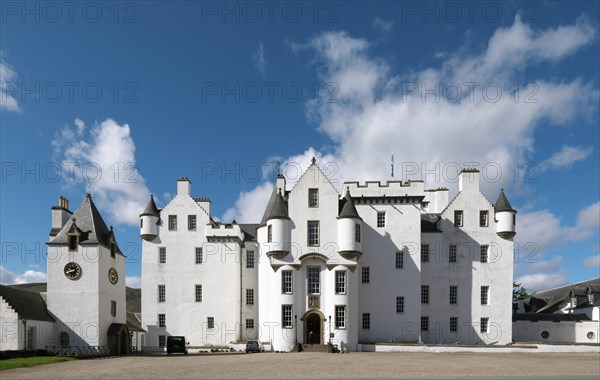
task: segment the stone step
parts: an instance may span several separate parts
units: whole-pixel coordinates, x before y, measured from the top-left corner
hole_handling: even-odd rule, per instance
[[[312,344],[314,345],[308,344],[303,344],[302,346],[303,352],[324,352],[324,353],[328,352],[328,345]]]

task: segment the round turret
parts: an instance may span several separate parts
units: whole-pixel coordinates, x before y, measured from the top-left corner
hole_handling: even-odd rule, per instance
[[[362,219],[358,214],[353,201],[351,197],[349,189],[346,190],[345,202],[339,215],[337,218],[338,222],[338,250],[341,255],[348,259],[357,258],[362,255]]]
[[[505,239],[513,238],[516,234],[516,215],[517,211],[512,208],[505,195],[502,188],[499,197],[494,207],[495,211],[496,229],[497,235]]]
[[[269,256],[274,256],[278,258],[282,258],[289,253],[291,236],[290,220],[287,209],[287,205],[282,195],[280,189],[277,194],[272,208],[266,218],[267,234],[267,250],[266,254]]]
[[[154,239],[158,236],[158,226],[160,219],[160,213],[155,203],[152,194],[144,212],[140,216],[140,234],[141,238],[145,240],[150,241]]]

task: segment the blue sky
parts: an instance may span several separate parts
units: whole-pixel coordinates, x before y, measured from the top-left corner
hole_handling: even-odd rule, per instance
[[[44,252],[50,226],[50,208],[61,194],[69,198],[74,212],[86,194],[85,176],[90,178],[92,194],[107,223],[115,227],[120,245],[128,256],[128,284],[139,285],[141,253],[137,218],[151,193],[163,207],[174,193],[178,176],[190,176],[194,197],[211,197],[214,216],[225,221],[253,222],[260,219],[278,161],[291,184],[314,155],[340,188],[348,180],[390,180],[390,156],[394,155],[395,179],[424,179],[429,187],[447,186],[456,194],[456,167],[473,166],[482,170],[482,192],[493,202],[503,187],[518,215],[515,278],[531,289],[541,289],[600,276],[599,235],[599,6],[597,2],[351,2],[129,2],[1,2],[0,37],[1,71],[0,128],[2,169],[0,230],[2,246],[1,283],[45,281]]]

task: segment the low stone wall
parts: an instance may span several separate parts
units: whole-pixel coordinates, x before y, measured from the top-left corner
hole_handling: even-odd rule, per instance
[[[375,344],[357,344],[357,351],[368,352],[424,352],[439,353],[462,352],[491,353],[533,352],[537,353],[544,352],[587,352],[600,353],[600,345],[596,344],[577,345],[559,344],[554,345],[550,344],[519,344],[503,346],[465,345],[435,345],[413,344]]]

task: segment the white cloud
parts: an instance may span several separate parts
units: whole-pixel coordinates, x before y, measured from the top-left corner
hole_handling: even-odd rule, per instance
[[[222,218],[223,221],[229,223],[234,219],[239,223],[255,223],[260,222],[261,219],[273,189],[273,185],[269,182],[265,182],[250,191],[241,193],[235,203],[234,207],[227,209]]]
[[[372,22],[372,26],[374,29],[384,33],[391,31],[393,28],[394,22],[392,21],[386,21],[379,17],[375,17]]]
[[[29,283],[42,283],[47,281],[47,277],[46,273],[41,272],[32,270],[27,270],[23,273],[19,274],[19,273],[12,272],[0,265],[0,284],[7,285]]]
[[[540,165],[540,170],[557,169],[570,169],[575,163],[575,162],[584,160],[593,152],[593,147],[580,147],[563,145],[560,151],[556,152],[550,157],[542,162]]]
[[[596,255],[588,257],[583,261],[583,266],[592,268],[596,268],[596,269],[600,268],[600,254],[598,255]]]
[[[258,49],[256,51],[253,55],[251,59],[254,64],[254,67],[263,75],[267,74],[266,73],[267,62],[265,57],[264,46],[262,42],[259,45]]]
[[[16,79],[17,75],[13,68],[0,56],[0,111],[8,111],[17,112],[21,111],[21,109],[13,95],[16,87],[12,81]]]
[[[545,290],[561,286],[567,284],[567,276],[563,273],[537,273],[535,274],[530,274],[519,277],[515,280],[516,283],[520,283],[530,294],[537,291]]]
[[[130,287],[131,288],[141,288],[141,280],[140,276],[126,276],[126,286]]]
[[[563,259],[562,256],[556,256],[551,259],[546,261],[542,260],[535,262],[530,265],[529,270],[531,273],[550,272],[557,272],[561,271],[562,267],[562,263]]]
[[[67,126],[57,133],[52,143],[55,156],[63,165],[68,173],[74,173],[73,178],[66,178],[70,185],[84,182],[89,177],[92,194],[99,207],[106,212],[113,221],[134,226],[139,224],[139,215],[148,201],[150,193],[142,176],[137,170],[135,154],[135,145],[131,137],[130,129],[127,124],[120,125],[110,118],[95,124],[87,135],[84,135],[85,125],[78,118],[75,122],[76,132]]]
[[[598,226],[600,226],[600,202],[597,202],[579,211],[577,221],[575,227],[567,228],[565,232],[566,238],[570,241],[579,241],[589,237],[598,232]]]

